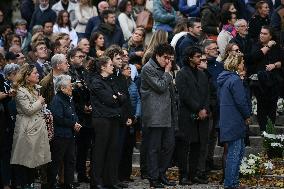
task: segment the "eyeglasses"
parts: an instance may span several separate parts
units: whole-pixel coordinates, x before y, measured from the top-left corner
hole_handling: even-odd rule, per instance
[[[236,50],[232,50],[230,51],[240,52],[240,49],[234,49]]]
[[[208,48],[208,50],[218,50],[218,47],[213,47],[215,48]]]
[[[87,57],[83,55],[78,55],[80,56],[74,56],[77,57],[80,59],[85,59]]]
[[[164,57],[162,58],[172,61],[174,61],[174,56],[169,56],[165,55],[161,57]]]
[[[248,25],[241,25],[239,26],[237,27],[243,27],[248,28]]]

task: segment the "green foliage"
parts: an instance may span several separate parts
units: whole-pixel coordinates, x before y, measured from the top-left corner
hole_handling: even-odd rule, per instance
[[[267,123],[266,128],[266,132],[269,134],[276,134],[276,131],[275,126],[269,117]]]

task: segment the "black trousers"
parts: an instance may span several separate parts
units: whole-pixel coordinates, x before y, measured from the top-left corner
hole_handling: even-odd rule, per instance
[[[147,127],[142,127],[142,137],[140,149],[140,169],[141,175],[146,175],[148,174],[147,165],[147,160],[148,144],[149,142],[148,137],[148,133],[149,131]]]
[[[15,184],[16,186],[20,186],[22,187],[26,185],[30,185],[30,184],[34,183],[35,175],[35,170],[34,168],[30,168],[20,165],[12,165],[13,169],[13,171],[15,174]]]
[[[208,140],[202,140],[198,142],[193,143],[182,139],[177,141],[177,152],[179,169],[181,177],[192,178],[198,174],[199,173],[204,173],[205,169],[207,154]]]
[[[86,175],[86,162],[89,150],[90,150],[92,145],[94,136],[94,132],[93,128],[83,127],[82,127],[76,139],[77,145],[77,154],[76,165],[76,169],[78,173],[78,178],[81,177],[85,177]]]
[[[60,166],[63,161],[64,165],[64,184],[69,185],[67,184],[72,184],[74,179],[75,159],[75,139],[73,138],[64,138],[56,137],[50,142],[51,150],[51,155],[52,161],[49,168],[49,174],[48,178],[50,186],[50,188],[54,189],[56,182],[56,177],[59,172],[61,166]]]
[[[92,173],[91,184],[110,186],[118,183],[118,145],[119,139],[118,141],[119,133],[118,135],[119,123],[119,119],[115,118],[93,118],[93,126],[95,131],[94,148],[92,151]]]
[[[2,149],[0,149],[1,156],[0,159],[0,175],[2,175],[2,177],[0,177],[0,179],[4,186],[9,185],[11,184],[12,178],[12,166],[10,165],[11,153],[12,148],[13,138],[14,129],[8,128],[6,128],[3,134],[3,138],[1,138],[1,140],[3,139],[3,144]]]
[[[149,131],[148,136],[149,141],[148,146],[147,166],[148,170],[148,176],[149,176],[151,180],[156,180],[162,175],[164,175],[171,162],[172,157],[174,149],[175,141],[174,132],[174,128],[170,127],[164,127],[166,128],[158,127],[160,128],[149,127],[148,130]]]
[[[131,175],[132,171],[132,158],[133,150],[135,143],[135,135],[134,128],[126,127],[124,128],[122,128],[124,133],[124,135],[122,143],[122,149],[120,157],[118,173],[120,182],[121,181],[124,181],[129,179]]]
[[[278,97],[270,98],[263,98],[262,96],[256,95],[257,103],[257,119],[260,126],[260,130],[263,131],[267,130],[266,129],[266,123],[267,125],[268,117],[274,124],[276,119],[276,114]]]

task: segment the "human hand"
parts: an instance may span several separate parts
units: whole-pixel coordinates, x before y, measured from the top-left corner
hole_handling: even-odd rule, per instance
[[[8,97],[8,94],[4,93],[5,92],[0,92],[0,100],[4,99],[4,98]]]
[[[82,126],[78,123],[76,122],[74,126],[74,130],[77,132],[79,132]]]
[[[15,97],[16,95],[16,90],[12,89],[11,88],[8,94],[10,97]]]
[[[165,72],[170,72],[172,68],[172,63],[170,61],[165,67]]]
[[[246,125],[250,125],[252,123],[251,118],[252,117],[250,117],[246,119],[245,122]]]
[[[267,45],[270,49],[273,45],[276,45],[276,42],[274,40],[270,40]]]
[[[198,116],[200,120],[203,120],[208,116],[207,111],[206,109],[203,109],[199,111]]]
[[[128,126],[132,125],[132,120],[129,118],[128,117],[126,124]]]
[[[143,57],[144,53],[143,51],[138,51],[134,53],[136,54],[136,55],[140,57]]]
[[[270,71],[276,68],[275,64],[270,64],[266,65],[266,71]]]
[[[39,98],[37,99],[42,103],[40,104],[45,104],[45,100],[41,95],[37,97]]]

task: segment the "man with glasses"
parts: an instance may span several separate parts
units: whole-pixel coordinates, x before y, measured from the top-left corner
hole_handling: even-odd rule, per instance
[[[141,73],[141,86],[140,93],[141,91],[142,114],[142,123],[143,127],[147,127],[148,132],[147,134],[148,144],[147,148],[148,154],[147,164],[149,180],[150,180],[150,187],[159,188],[164,188],[164,185],[171,186],[175,186],[175,182],[170,182],[166,176],[166,172],[171,162],[172,156],[174,149],[175,138],[174,137],[174,129],[176,108],[174,104],[175,100],[174,100],[173,77],[171,73],[172,67],[172,62],[174,58],[174,49],[168,44],[159,44],[155,49],[151,58],[143,67]]]
[[[217,139],[217,132],[216,132],[219,116],[219,106],[217,100],[217,78],[220,73],[224,70],[223,68],[223,64],[217,61],[216,59],[218,55],[218,47],[216,42],[212,40],[205,40],[203,44],[203,48],[207,59],[207,68],[205,72],[207,75],[209,83],[210,94],[210,109],[211,115],[209,119],[209,132],[208,153],[206,163],[206,167],[207,171],[218,169],[218,167],[214,166],[213,155],[214,157],[214,150],[216,145]]]
[[[33,51],[35,56],[36,56],[36,61],[35,66],[37,69],[39,76],[39,80],[41,80],[47,75],[48,75],[51,69],[49,62],[47,62],[48,56],[48,50],[45,43],[43,42],[37,42],[32,48]]]
[[[247,21],[243,19],[240,19],[236,21],[234,25],[236,30],[237,30],[237,36],[232,39],[231,39],[230,43],[235,43],[239,46],[240,52],[244,54],[244,63],[248,70],[248,72],[250,72],[250,68],[247,67],[247,63],[251,62],[251,51],[253,43],[253,41],[248,35],[248,26]]]
[[[77,177],[78,182],[89,182],[90,180],[86,174],[86,163],[88,151],[91,148],[92,140],[94,136],[93,129],[91,123],[91,116],[92,108],[90,104],[90,93],[85,83],[85,77],[86,73],[83,64],[85,60],[86,56],[85,52],[81,49],[77,47],[77,48],[70,50],[68,54],[68,58],[70,65],[69,74],[71,77],[71,81],[73,84],[73,88],[72,93],[76,111],[79,121],[82,126],[79,133],[78,133],[76,141],[77,145],[77,149],[76,168],[78,174]]]
[[[176,80],[176,84],[179,95],[179,129],[176,135],[177,156],[180,175],[180,185],[189,185],[193,183],[205,184],[209,183],[207,177],[205,170],[205,165],[207,152],[209,125],[209,100],[208,79],[204,72],[197,67],[201,64],[202,51],[196,46],[185,48],[183,63],[183,68],[177,73]]]

